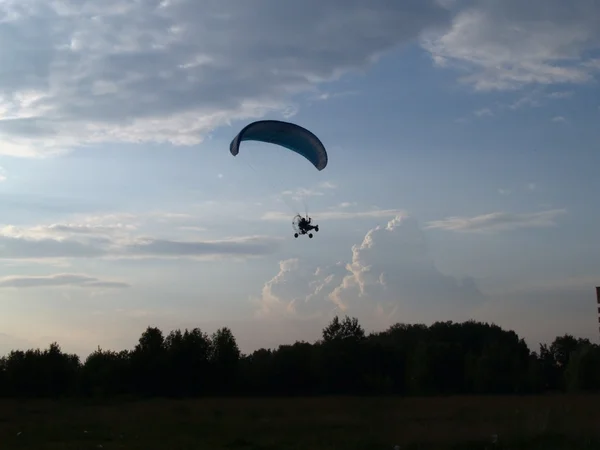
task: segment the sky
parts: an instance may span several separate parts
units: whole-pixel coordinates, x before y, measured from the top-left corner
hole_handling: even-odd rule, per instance
[[[600,4],[594,0],[404,0],[307,0],[300,2],[273,0],[102,0],[0,0],[0,355],[17,348],[46,347],[53,341],[83,358],[98,347],[118,350],[133,347],[147,325],[169,330],[199,327],[208,334],[225,325],[232,330],[242,351],[319,338],[321,329],[336,315],[357,317],[368,332],[382,330],[395,323],[480,320],[514,330],[533,348],[566,332],[598,342],[595,286],[600,284],[599,211],[594,197],[600,190]],[[303,157],[271,144],[244,142],[236,158],[229,153],[229,143],[244,125],[259,119],[289,120],[313,131],[328,149],[329,165],[319,172]],[[307,211],[320,228],[313,239],[293,237],[292,216]]]

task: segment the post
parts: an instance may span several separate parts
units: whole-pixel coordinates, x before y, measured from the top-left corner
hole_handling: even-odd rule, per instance
[[[597,286],[596,289],[597,304],[598,310],[598,315],[599,333],[600,331],[600,286]]]

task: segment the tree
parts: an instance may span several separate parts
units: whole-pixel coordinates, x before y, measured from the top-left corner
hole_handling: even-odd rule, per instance
[[[340,322],[338,316],[335,316],[328,326],[322,332],[324,342],[329,342],[343,340],[349,340],[360,341],[365,338],[365,334],[364,330],[359,323],[357,318],[350,318],[347,316]]]
[[[216,391],[220,393],[230,392],[235,390],[238,372],[238,366],[241,354],[234,336],[229,328],[223,327],[212,334],[211,359],[213,370],[213,381]]]
[[[170,393],[177,396],[194,395],[209,391],[210,375],[211,341],[208,335],[197,328],[190,331],[186,329],[183,333],[179,330],[172,331],[165,340],[166,356],[168,369],[167,380],[167,387]]]
[[[532,352],[517,334],[492,324],[470,321],[461,323],[437,322],[429,326],[421,324],[395,324],[386,330],[366,335],[357,318],[335,317],[322,331],[322,339],[314,343],[298,342],[273,349],[260,349],[242,356],[232,331],[226,326],[209,335],[198,329],[172,330],[165,336],[157,327],[147,327],[132,350],[115,351],[98,348],[81,363],[78,356],[63,352],[56,341],[44,350],[34,349],[13,351],[0,359],[0,395],[16,397],[59,397],[69,395],[100,396],[127,395],[155,396],[246,395],[328,395],[333,394],[368,395],[407,394],[428,395],[474,393],[489,394],[538,392],[549,389],[584,391],[600,389],[600,347],[570,335],[559,336],[549,345],[541,344],[538,352]]]
[[[600,347],[583,341],[571,354],[567,367],[565,371],[565,376],[568,390],[573,391],[577,391],[596,390],[600,389]]]
[[[165,393],[166,369],[166,350],[164,337],[162,331],[155,327],[148,327],[142,334],[131,355],[132,369],[132,374],[139,393],[145,395],[161,395]]]

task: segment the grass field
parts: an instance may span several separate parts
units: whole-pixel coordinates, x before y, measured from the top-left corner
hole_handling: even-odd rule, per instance
[[[157,400],[113,404],[41,401],[0,401],[0,449],[62,449],[130,449],[159,450],[196,449],[265,450],[312,449],[393,449],[394,445],[400,445],[402,449],[461,449],[509,448],[518,449],[560,449],[571,450],[600,448],[600,395],[572,396],[555,395],[534,397],[459,397],[437,398],[340,398]],[[498,435],[498,444],[492,444],[492,435]]]

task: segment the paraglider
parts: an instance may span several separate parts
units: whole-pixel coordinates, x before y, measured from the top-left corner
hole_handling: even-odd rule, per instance
[[[328,165],[328,156],[325,147],[316,135],[301,126],[288,122],[273,120],[259,120],[246,125],[235,137],[230,144],[230,153],[235,157],[239,154],[240,146],[243,141],[256,141],[274,144],[294,152],[308,160],[318,171],[322,171]],[[306,218],[298,215],[292,220],[296,238],[300,235],[308,235],[310,239],[314,236],[311,231],[319,232],[319,225],[312,225],[312,220],[307,213]]]
[[[317,170],[321,171],[327,166],[328,160],[328,156],[325,148],[317,136],[308,130],[298,125],[288,122],[273,120],[260,120],[252,123],[243,128],[230,144],[230,151],[233,156],[238,155],[240,145],[242,141],[256,141],[275,144],[297,153],[302,156],[314,165]]]
[[[301,235],[308,235],[309,238],[313,238],[313,234],[309,232],[313,230],[316,232],[320,231],[318,225],[312,225],[312,220],[307,214],[306,218],[296,214],[292,223],[295,231],[294,237],[297,238]]]

